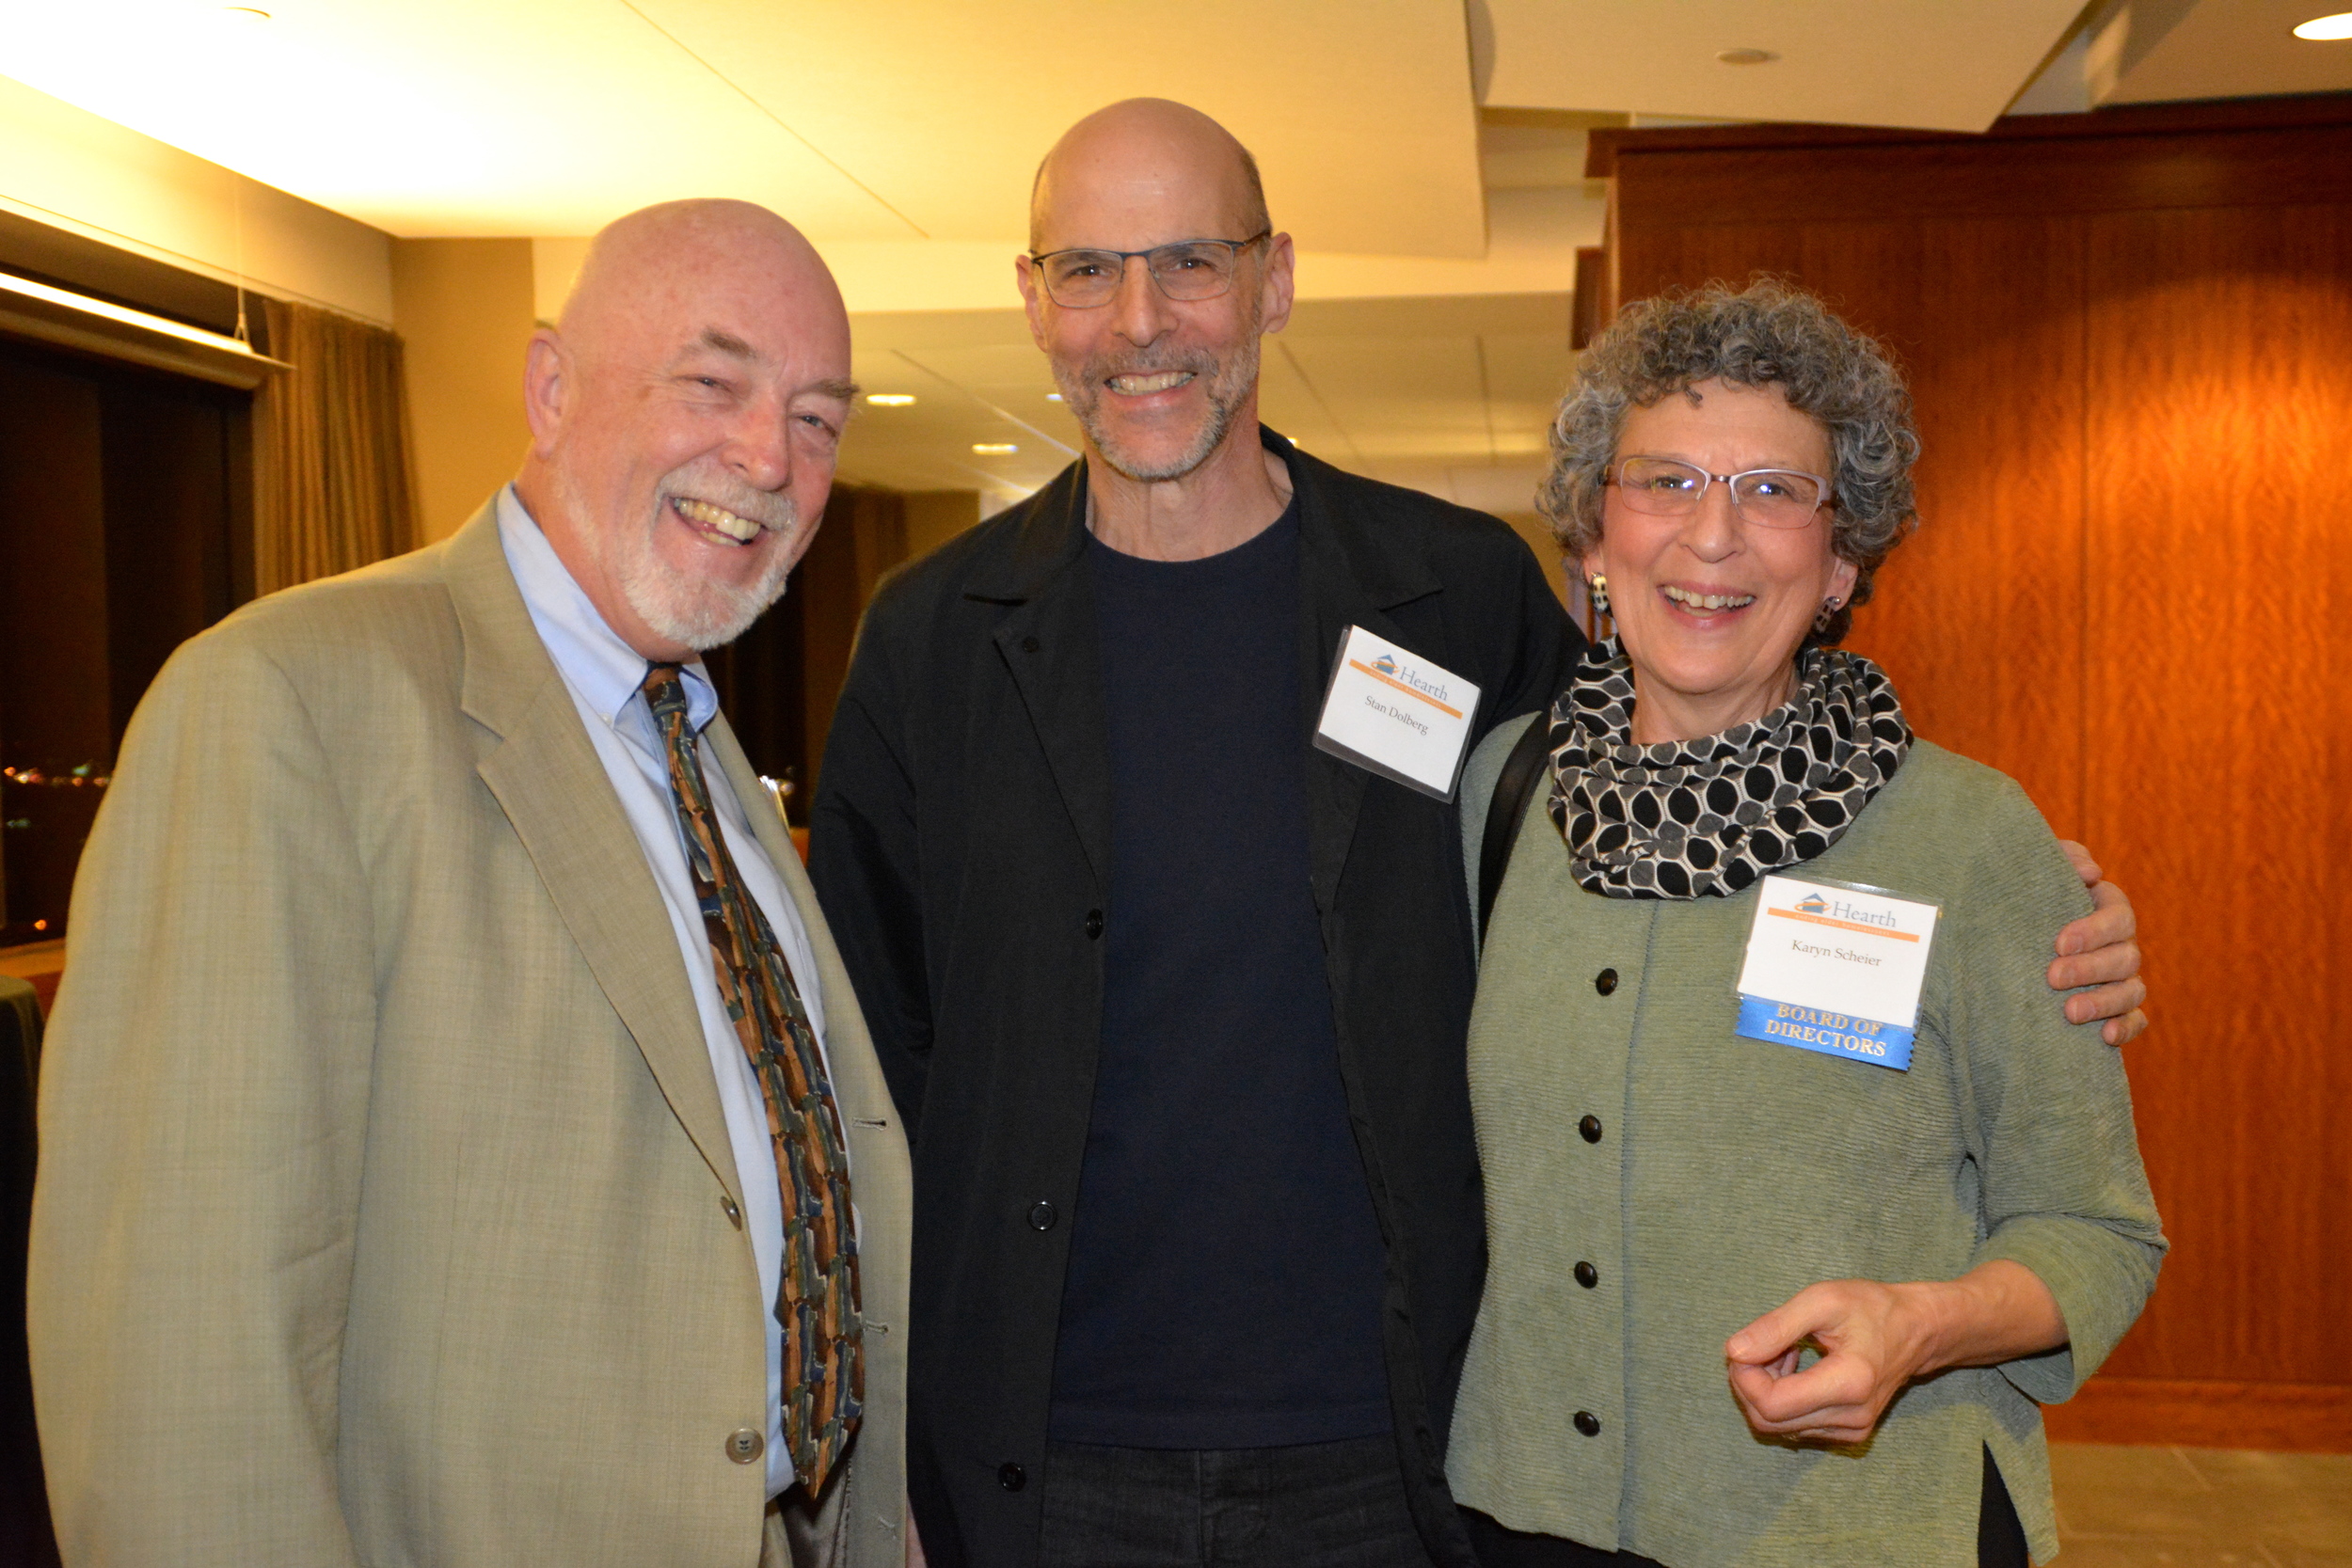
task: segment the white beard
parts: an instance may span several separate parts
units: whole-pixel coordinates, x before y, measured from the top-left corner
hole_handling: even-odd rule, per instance
[[[666,640],[697,651],[724,646],[739,637],[786,593],[793,562],[781,552],[756,581],[743,588],[690,577],[675,571],[650,547],[650,537],[642,536],[620,562],[617,577],[625,599],[645,626]]]
[[[771,531],[790,535],[798,521],[791,498],[749,489],[714,462],[704,457],[665,475],[657,489],[653,511],[640,530],[595,524],[566,469],[557,465],[557,484],[564,508],[595,540],[602,562],[633,613],[663,640],[698,651],[723,646],[741,636],[785,593],[794,560],[781,550],[755,582],[742,588],[677,572],[655,548],[654,539],[666,521],[670,494],[691,496],[761,522]]]

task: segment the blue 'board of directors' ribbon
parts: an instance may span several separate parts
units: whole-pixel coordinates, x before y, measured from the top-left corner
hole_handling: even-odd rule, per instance
[[[1915,1027],[1897,1025],[1744,994],[1735,1030],[1740,1036],[1901,1070],[1909,1069]]]

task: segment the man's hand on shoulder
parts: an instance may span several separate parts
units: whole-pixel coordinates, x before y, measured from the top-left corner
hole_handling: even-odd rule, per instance
[[[2149,1022],[2142,1008],[2148,992],[2140,974],[2141,954],[2136,941],[2136,914],[2123,890],[2104,879],[2100,865],[2083,845],[2060,840],[2060,846],[2092,895],[2095,911],[2062,927],[2056,939],[2057,958],[2048,970],[2047,984],[2057,991],[2093,988],[2069,997],[2063,1006],[2070,1023],[2106,1020],[2102,1035],[2108,1045],[2122,1046],[2145,1030]]]

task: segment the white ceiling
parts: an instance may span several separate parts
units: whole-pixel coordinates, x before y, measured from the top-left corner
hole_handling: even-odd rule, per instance
[[[8,0],[0,6],[0,73],[398,235],[585,234],[633,207],[685,194],[734,194],[777,206],[818,240],[995,240],[1020,237],[1031,170],[1059,131],[1101,104],[1142,92],[1180,98],[1219,118],[1260,152],[1271,195],[1303,245],[1328,250],[1476,258],[1486,247],[1466,28],[1459,0],[1198,0],[1180,13],[1184,48],[1168,48],[1169,14],[1156,7],[979,5],[967,0],[784,5],[763,0],[260,0],[271,20],[241,24],[211,0]],[[1300,61],[1331,85],[1302,94]],[[1339,82],[1381,84],[1378,92],[1336,91]]]
[[[1551,404],[1573,368],[1566,333],[1576,247],[1600,243],[1604,193],[1581,177],[1587,128],[1674,117],[1980,129],[2033,86],[2021,108],[2352,87],[2352,45],[2294,41],[2286,27],[2336,0],[1200,0],[1180,13],[1135,4],[1057,9],[996,0],[785,5],[776,0],[253,0],[271,19],[239,24],[215,0],[0,0],[0,74],[401,236],[533,235],[540,311],[551,315],[579,261],[580,234],[644,202],[691,195],[733,195],[771,204],[807,230],[839,277],[854,317],[858,376],[870,389],[914,394],[911,408],[862,408],[843,452],[846,477],[912,489],[978,488],[992,509],[1045,481],[1077,443],[1018,312],[1010,277],[1034,164],[1067,123],[1108,101],[1147,92],[1191,102],[1229,124],[1260,156],[1277,222],[1298,237],[1301,307],[1264,356],[1264,417],[1333,462],[1494,511],[1528,507]],[[1744,67],[1715,58],[1736,48],[1779,56]],[[1010,455],[975,455],[973,443],[1011,443]]]
[[[2082,0],[1470,0],[1472,16],[1485,13],[1491,24],[1476,27],[1482,103],[1489,106],[1573,109],[1613,108],[1647,114],[1981,131],[1994,119],[2065,35],[2082,8]],[[1727,64],[1717,55],[1735,50],[1763,51],[1778,57],[1765,64]]]

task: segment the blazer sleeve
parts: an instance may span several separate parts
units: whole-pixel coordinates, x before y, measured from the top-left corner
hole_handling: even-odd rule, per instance
[[[2023,1392],[2042,1404],[2066,1401],[2096,1370],[2139,1314],[2153,1290],[2166,1243],[2138,1149],[2122,1053],[2104,1044],[2096,1024],[2069,1025],[2043,978],[2051,942],[2060,926],[2087,911],[2088,898],[2047,826],[2015,784],[2001,779],[2001,809],[1979,842],[1960,908],[1945,911],[1958,959],[1952,975],[1949,1022],[1966,1077],[1962,1099],[1971,1153],[1978,1166],[1985,1229],[1971,1266],[2002,1258],[2027,1267],[2053,1292],[2066,1323],[2070,1341],[2055,1351],[2008,1363],[2000,1370]]]
[[[370,900],[327,751],[288,676],[232,625],[182,649],[139,708],[81,864],[72,905],[67,967],[40,1085],[40,1160],[30,1245],[28,1327],[38,1412],[56,1530],[66,1562],[196,1568],[358,1565],[337,1491],[338,1378],[357,1225],[374,1024]]]
[[[922,934],[914,764],[902,740],[904,703],[892,666],[892,639],[881,625],[886,599],[870,615],[857,644],[827,739],[818,793],[811,814],[808,873],[853,987],[911,1146],[918,1134],[933,1033]]]

